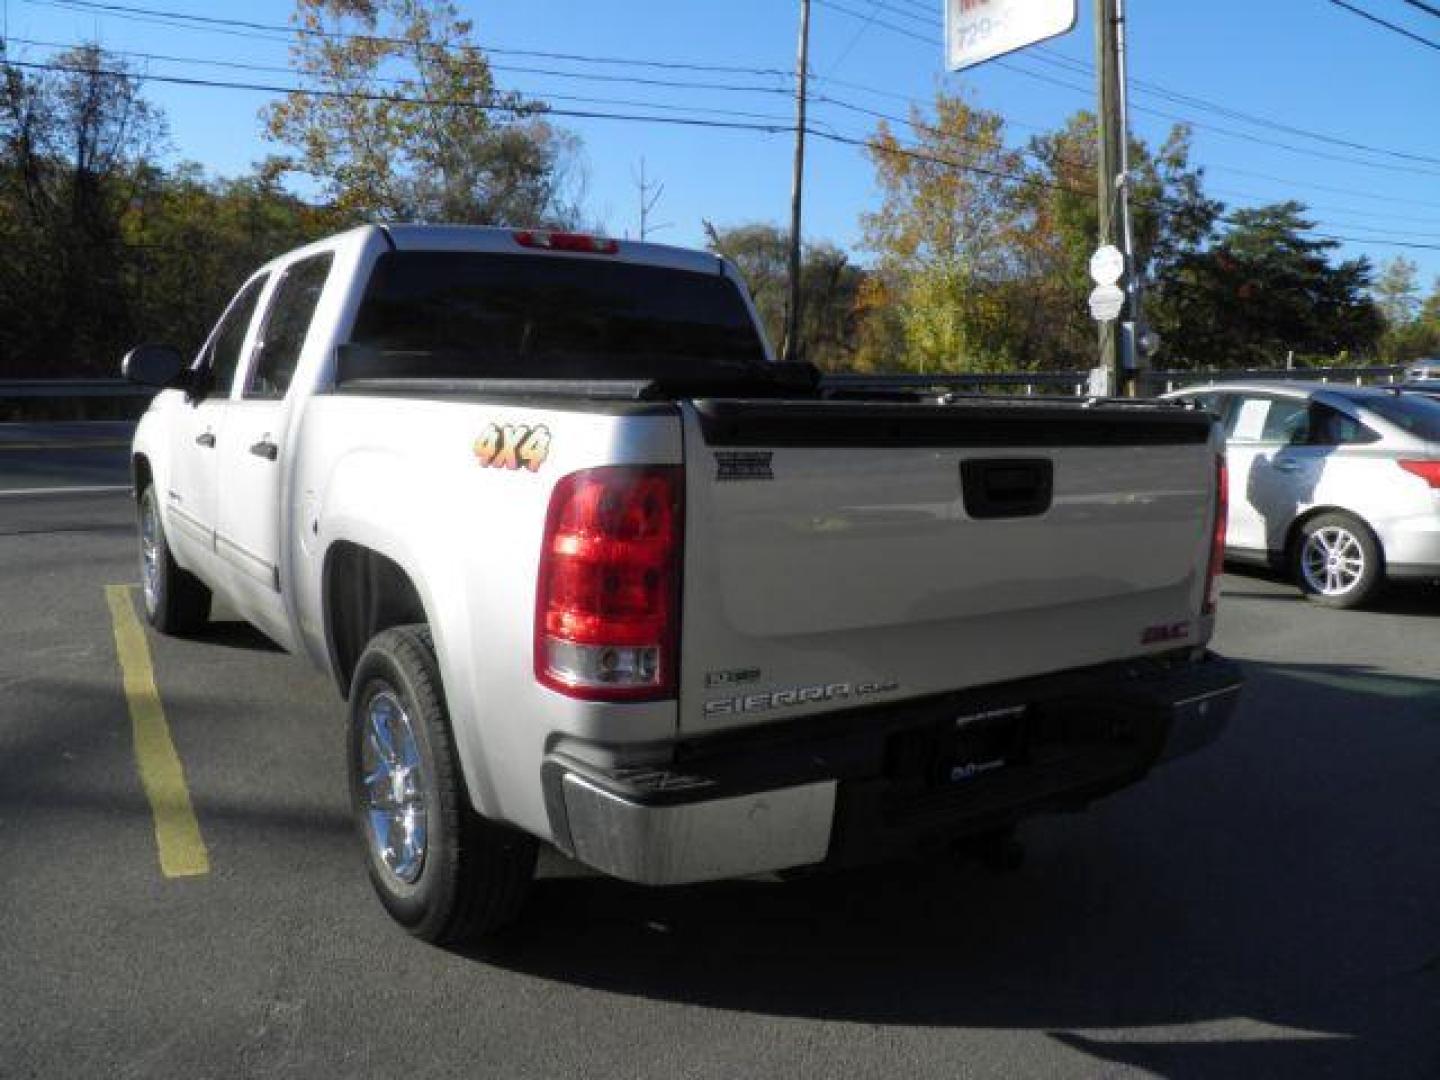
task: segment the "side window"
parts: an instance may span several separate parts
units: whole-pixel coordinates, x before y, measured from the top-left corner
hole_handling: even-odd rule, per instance
[[[1310,413],[1310,445],[1335,446],[1372,443],[1378,440],[1379,436],[1354,418],[1329,405],[1317,402],[1312,405]]]
[[[210,369],[210,387],[221,396],[228,396],[239,364],[242,346],[266,280],[263,276],[247,284],[231,303],[214,335],[201,363]]]
[[[1293,399],[1246,396],[1239,399],[1227,426],[1229,438],[1238,443],[1299,444],[1309,441],[1309,403],[1303,399]]]
[[[284,273],[271,300],[257,352],[244,395],[250,398],[283,398],[293,377],[312,319],[333,260],[333,254],[327,253],[294,263]]]

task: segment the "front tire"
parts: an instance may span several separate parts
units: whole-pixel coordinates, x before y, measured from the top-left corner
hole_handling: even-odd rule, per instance
[[[1382,556],[1379,544],[1370,528],[1353,515],[1341,512],[1319,514],[1305,522],[1297,537],[1292,557],[1293,576],[1306,598],[1322,605],[1338,608],[1356,608],[1373,597],[1384,582]]]
[[[181,636],[195,633],[208,622],[212,600],[211,591],[198,578],[181,568],[171,555],[160,518],[157,498],[152,484],[147,484],[141,493],[138,505],[142,593],[147,621],[158,631],[168,635]]]
[[[537,845],[534,838],[481,817],[471,806],[460,771],[429,627],[413,625],[391,628],[374,637],[360,658],[352,682],[347,756],[353,812],[365,846],[368,875],[381,902],[393,918],[417,938],[436,944],[452,944],[474,939],[498,930],[518,916],[534,873]]]

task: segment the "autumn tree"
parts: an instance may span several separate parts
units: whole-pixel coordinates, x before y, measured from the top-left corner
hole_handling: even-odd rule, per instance
[[[1018,366],[1009,323],[1016,310],[1003,302],[997,288],[1014,276],[1014,233],[1019,224],[1015,194],[1021,157],[1005,146],[1002,117],[974,107],[959,97],[939,93],[935,99],[933,116],[913,107],[910,122],[918,137],[915,146],[904,145],[884,121],[866,147],[882,197],[879,210],[862,215],[863,247],[876,257],[862,302],[874,316],[861,356],[863,366],[931,371],[990,370]]]
[[[570,223],[578,214],[577,140],[545,119],[543,105],[497,89],[487,57],[474,41],[472,22],[461,18],[451,0],[297,0],[292,63],[306,85],[263,112],[268,138],[295,148],[289,165],[317,180],[343,219],[376,218],[522,225]]]

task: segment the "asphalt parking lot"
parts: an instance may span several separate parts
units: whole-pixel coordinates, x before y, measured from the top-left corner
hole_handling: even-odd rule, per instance
[[[550,859],[521,929],[485,954],[444,952],[409,940],[373,900],[345,809],[340,701],[326,679],[235,622],[216,622],[201,641],[148,637],[148,658],[205,854],[205,871],[170,878],[161,872],[151,803],[142,789],[107,586],[135,581],[132,507],[124,492],[12,493],[122,483],[113,448],[38,453],[23,446],[0,454],[0,633],[0,1077],[134,1076],[890,1076],[1439,1077],[1440,1065],[1440,589],[1407,589],[1370,612],[1322,611],[1264,575],[1228,575],[1217,649],[1243,662],[1249,679],[1240,716],[1220,743],[1080,815],[1037,819],[1024,832],[1029,857],[1021,871],[998,875],[966,861],[910,864],[790,882],[748,881],[656,892],[602,880]]]

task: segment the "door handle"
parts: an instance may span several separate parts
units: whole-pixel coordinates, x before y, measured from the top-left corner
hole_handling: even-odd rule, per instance
[[[216,444],[216,439],[214,434],[210,432],[206,432],[196,437],[194,441],[197,445],[207,448],[214,448]]]
[[[270,461],[275,461],[278,457],[278,444],[265,439],[263,439],[250,447],[250,453],[254,455]]]
[[[1278,462],[1273,464],[1273,468],[1277,471],[1282,472],[1297,472],[1302,470],[1303,466],[1301,463],[1288,461]]]

